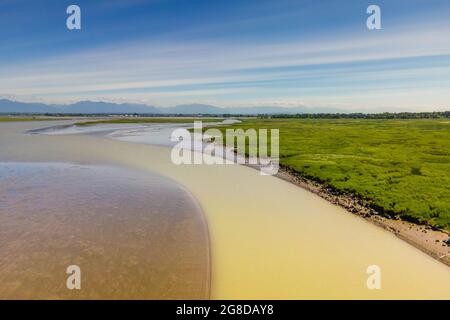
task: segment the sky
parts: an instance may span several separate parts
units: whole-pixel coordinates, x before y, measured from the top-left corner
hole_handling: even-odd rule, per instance
[[[347,0],[343,1],[315,0],[127,0],[0,0],[0,97],[24,101],[36,101],[50,103],[69,103],[84,100],[143,103],[160,107],[194,103],[202,103],[225,107],[258,106],[305,106],[313,108],[329,107],[353,111],[434,111],[450,109],[450,0]],[[367,7],[373,3],[381,8],[381,30],[369,30],[366,25]],[[81,30],[70,30],[66,27],[67,7],[74,4],[81,8]]]

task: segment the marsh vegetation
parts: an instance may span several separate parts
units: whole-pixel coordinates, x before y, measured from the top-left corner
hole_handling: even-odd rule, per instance
[[[254,129],[280,129],[280,164],[289,168],[306,177],[322,183],[340,192],[349,193],[368,201],[373,208],[386,215],[400,218],[417,223],[424,223],[450,231],[450,121],[444,119],[438,120],[393,120],[345,119],[291,119],[248,119],[231,126],[231,128]]]

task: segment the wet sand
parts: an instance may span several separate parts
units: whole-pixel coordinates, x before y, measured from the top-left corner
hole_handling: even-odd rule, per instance
[[[116,165],[154,172],[170,177],[183,185],[199,200],[207,219],[210,234],[212,271],[211,276],[211,298],[216,299],[388,299],[424,298],[449,299],[450,269],[417,249],[398,239],[392,234],[348,213],[344,209],[329,203],[318,196],[275,177],[262,176],[255,170],[241,166],[175,166],[170,161],[170,149],[154,146],[116,141],[98,136],[75,135],[59,136],[19,135],[15,132],[46,126],[42,124],[0,125],[0,161],[50,161]],[[382,290],[368,290],[366,268],[375,263],[382,271]]]
[[[200,208],[190,194],[173,182],[157,175],[113,167],[77,165],[57,163],[0,163],[0,298],[7,299],[209,299],[210,278],[209,243],[207,228]],[[66,286],[67,266],[76,265],[81,269],[81,290],[68,290]]]

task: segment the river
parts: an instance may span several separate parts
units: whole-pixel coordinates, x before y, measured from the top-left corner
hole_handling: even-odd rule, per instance
[[[122,136],[113,129],[117,137],[106,134],[97,134],[36,135],[26,134],[28,130],[55,125],[55,122],[41,123],[9,123],[0,125],[0,161],[77,163],[83,165],[118,166],[132,170],[139,170],[169,178],[186,188],[198,201],[206,218],[209,232],[211,259],[211,298],[216,299],[412,299],[424,298],[450,299],[450,268],[432,258],[387,232],[305,190],[272,176],[262,176],[257,170],[237,165],[174,165],[170,160],[170,148],[141,143],[146,141],[125,142],[114,139]],[[367,268],[372,265],[380,266],[381,274],[381,290],[369,290],[367,286]]]

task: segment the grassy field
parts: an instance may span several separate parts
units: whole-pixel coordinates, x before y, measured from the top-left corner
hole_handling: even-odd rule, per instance
[[[304,176],[320,181],[340,191],[348,192],[368,200],[372,206],[387,215],[400,217],[410,221],[429,224],[450,231],[450,120],[351,120],[277,119],[254,119],[234,125],[230,128],[263,128],[280,130],[280,163],[291,168]]]

